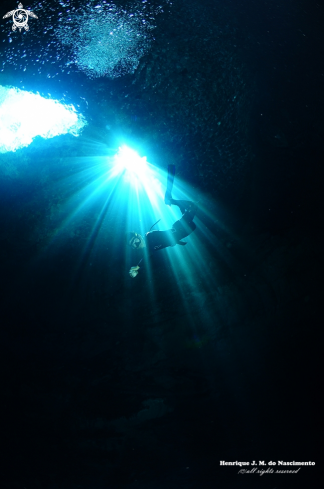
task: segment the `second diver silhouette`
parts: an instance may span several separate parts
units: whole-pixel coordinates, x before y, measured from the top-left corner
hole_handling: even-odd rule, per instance
[[[172,191],[175,174],[175,165],[168,165],[168,169],[167,188],[164,201],[166,205],[174,205],[178,206],[182,214],[181,219],[174,222],[171,229],[163,231],[151,230],[159,221],[156,222],[145,235],[144,237],[135,231],[126,233],[126,240],[128,245],[133,249],[138,250],[146,248],[150,255],[165,248],[177,245],[185,245],[188,243],[181,241],[181,240],[193,232],[197,228],[193,220],[197,211],[197,204],[190,201],[182,200],[176,200],[172,198]],[[131,267],[128,274],[133,278],[137,277],[140,267],[141,259],[138,265]]]

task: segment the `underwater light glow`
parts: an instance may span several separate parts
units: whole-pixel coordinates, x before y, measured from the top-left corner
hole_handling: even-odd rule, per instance
[[[146,156],[141,156],[133,149],[123,144],[114,155],[109,157],[105,160],[106,164],[109,168],[106,172],[106,183],[115,180],[116,184],[116,192],[128,200],[129,205],[134,209],[136,207],[140,212],[140,201],[142,204],[145,200],[145,206],[149,203],[154,210],[157,209],[159,200],[165,198],[161,188],[161,179],[159,175],[159,169],[153,165],[148,161]]]
[[[120,147],[117,153],[114,158],[114,163],[117,173],[121,173],[125,171],[130,175],[135,178],[143,178],[148,170],[147,161],[146,157],[140,157],[137,152],[130,148],[124,145],[125,146]]]
[[[0,153],[12,151],[28,146],[36,136],[40,136],[46,139],[54,137],[58,135],[69,133],[75,136],[78,136],[82,128],[86,125],[86,121],[82,115],[77,113],[73,105],[65,105],[56,100],[50,99],[46,99],[39,95],[12,87],[5,87],[0,85]]]

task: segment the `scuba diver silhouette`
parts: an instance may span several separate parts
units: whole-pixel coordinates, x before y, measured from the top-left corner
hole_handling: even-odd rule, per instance
[[[168,171],[167,188],[164,201],[166,205],[177,205],[182,213],[182,218],[173,224],[171,229],[164,231],[151,230],[160,220],[155,223],[146,234],[144,239],[139,233],[133,232],[126,233],[126,241],[129,246],[137,250],[147,248],[150,255],[157,251],[158,251],[167,247],[172,247],[177,244],[181,245],[185,245],[188,243],[181,241],[181,240],[193,232],[197,228],[193,220],[197,210],[197,205],[191,201],[181,200],[176,200],[172,198],[172,190],[175,173],[175,165],[168,165]],[[134,279],[137,275],[142,258],[137,266],[133,266],[129,271],[129,275]]]

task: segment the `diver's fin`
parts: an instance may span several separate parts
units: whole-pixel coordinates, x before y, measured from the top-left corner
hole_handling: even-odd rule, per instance
[[[167,189],[165,194],[165,198],[164,200],[166,205],[171,205],[172,195],[172,191],[175,174],[175,165],[171,164],[172,165],[168,165],[168,172],[167,185]]]

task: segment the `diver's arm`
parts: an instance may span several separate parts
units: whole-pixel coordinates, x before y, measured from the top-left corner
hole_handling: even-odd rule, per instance
[[[140,267],[137,265],[138,266],[133,266],[129,271],[129,275],[133,278],[137,277],[138,271]]]
[[[140,267],[139,266],[143,259],[143,258],[139,261],[138,265],[131,267],[130,271],[129,269],[129,274],[131,278],[135,278],[138,274],[138,271]]]

